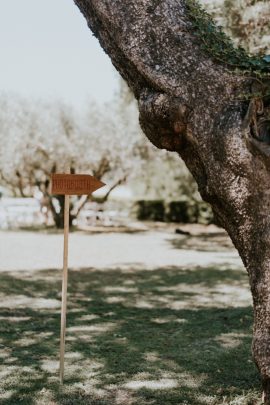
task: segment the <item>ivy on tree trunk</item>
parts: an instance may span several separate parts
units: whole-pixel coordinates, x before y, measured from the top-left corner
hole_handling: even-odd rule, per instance
[[[219,222],[227,231],[239,253],[248,272],[254,305],[254,321],[253,354],[262,378],[265,404],[270,404],[270,207],[270,71],[267,59],[250,58],[241,50],[234,51],[226,37],[203,12],[193,0],[75,0],[101,45],[111,58],[114,65],[132,89],[138,101],[141,125],[146,135],[157,147],[178,152],[195,178],[202,198],[210,203]]]

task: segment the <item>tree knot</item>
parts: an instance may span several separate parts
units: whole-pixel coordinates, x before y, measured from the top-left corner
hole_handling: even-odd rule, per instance
[[[139,100],[140,122],[143,129],[149,139],[159,148],[171,151],[177,151],[181,150],[185,141],[188,127],[189,118],[192,110],[178,98],[173,97],[164,93],[155,93],[147,91],[144,91]]]
[[[263,85],[260,83],[260,89],[258,89],[258,84],[252,86],[251,98],[245,118],[243,122],[244,129],[249,129],[250,139],[253,145],[265,155],[270,156],[270,101],[269,82]]]

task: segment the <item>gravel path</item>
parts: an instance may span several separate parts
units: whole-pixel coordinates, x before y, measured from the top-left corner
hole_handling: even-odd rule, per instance
[[[218,251],[217,245],[210,249],[215,238],[211,237],[207,243],[207,249],[201,249],[196,242],[196,238],[192,239],[187,248],[180,247],[176,244],[187,238],[181,235],[175,235],[172,230],[151,230],[146,232],[130,233],[112,233],[90,234],[83,232],[75,232],[70,234],[69,268],[77,268],[94,267],[99,269],[132,266],[148,269],[167,266],[194,266],[225,265],[230,267],[241,266],[241,262],[237,253],[232,247]],[[39,232],[19,231],[1,231],[0,236],[0,271],[25,270],[31,271],[54,268],[62,268],[63,237],[61,233],[51,234]]]

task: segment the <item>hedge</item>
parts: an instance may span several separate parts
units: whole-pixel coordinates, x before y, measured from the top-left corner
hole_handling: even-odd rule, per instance
[[[186,199],[182,199],[184,200],[171,201],[167,203],[162,200],[140,200],[135,203],[135,208],[136,216],[138,220],[148,220],[164,222],[189,223],[194,223],[209,224],[214,222],[213,212],[209,204],[202,201],[194,202],[196,201],[190,201]]]

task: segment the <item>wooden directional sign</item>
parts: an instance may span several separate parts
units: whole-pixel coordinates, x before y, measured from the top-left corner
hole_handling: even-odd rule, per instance
[[[88,195],[92,193],[105,185],[104,183],[92,176],[83,174],[82,175],[76,174],[52,174],[51,177],[52,182],[52,186],[51,193],[55,195],[57,194],[66,195]]]
[[[63,263],[62,297],[61,318],[60,345],[60,365],[59,369],[60,373],[60,384],[63,384],[64,374],[64,364],[65,342],[66,320],[67,294],[68,270],[68,244],[69,222],[69,195],[89,195],[98,189],[105,185],[105,184],[94,177],[90,175],[64,174],[51,174],[51,193],[55,195],[58,194],[65,195],[64,210],[64,240]]]

